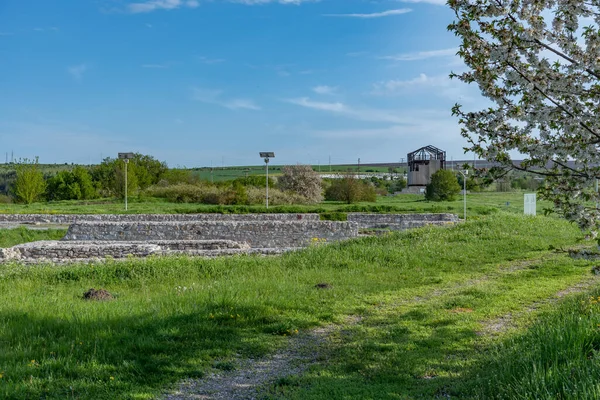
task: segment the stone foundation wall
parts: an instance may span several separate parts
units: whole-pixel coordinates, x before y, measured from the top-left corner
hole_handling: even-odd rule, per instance
[[[164,222],[187,221],[254,221],[258,222],[263,221],[319,221],[319,214],[285,214],[281,213],[273,214],[223,214],[203,213],[201,214],[0,214],[0,223],[29,223],[52,224],[59,224],[64,225],[79,222],[134,222],[143,221]]]
[[[108,257],[117,259],[131,257],[145,257],[151,255],[179,254],[202,255],[225,254],[236,254],[249,251],[250,247],[245,243],[239,243],[227,240],[210,240],[208,241],[166,241],[124,242],[96,241],[41,241],[23,244],[5,249],[0,249],[0,262],[12,260],[16,261],[25,260],[29,261],[42,260],[55,261],[70,260],[104,259]]]
[[[358,236],[358,224],[349,222],[313,221],[314,222],[280,221],[242,221],[196,222],[192,221],[182,222],[80,222],[72,224],[63,240],[92,241],[104,240],[113,241],[146,241],[169,240],[212,240],[221,239],[247,243],[253,248],[302,247],[306,246],[316,239],[323,241],[334,241],[348,239]]]
[[[357,223],[360,229],[379,229],[404,230],[421,227],[429,225],[439,225],[456,224],[459,220],[457,215],[448,213],[444,214],[387,214],[365,213],[348,213],[348,221]]]

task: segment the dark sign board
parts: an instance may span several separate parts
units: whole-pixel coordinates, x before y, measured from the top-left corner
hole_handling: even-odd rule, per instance
[[[274,152],[260,152],[260,157],[265,158],[273,158],[275,157]]]
[[[126,153],[118,153],[118,158],[121,159],[133,159],[134,157],[134,153],[130,152]]]

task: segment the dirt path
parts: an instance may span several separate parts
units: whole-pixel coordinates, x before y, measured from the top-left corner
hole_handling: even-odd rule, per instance
[[[590,289],[594,286],[600,284],[600,276],[596,275],[593,275],[580,282],[558,292],[553,296],[533,303],[521,311],[514,313],[509,313],[500,317],[483,322],[481,330],[477,332],[480,335],[498,335],[512,328],[516,327],[515,321],[527,314],[535,311],[548,304],[554,304],[566,296],[573,294],[580,293]]]
[[[234,370],[230,371],[214,370],[201,379],[189,379],[180,383],[176,389],[162,396],[161,400],[172,400],[207,399],[247,400],[260,398],[268,387],[279,379],[299,375],[318,362],[326,354],[335,333],[360,323],[361,317],[351,316],[342,324],[325,326],[290,337],[287,344],[273,354],[259,359],[249,359],[237,358],[233,360]],[[593,276],[586,280],[561,291],[550,298],[533,303],[526,309],[515,314],[508,314],[492,320],[484,322],[480,334],[498,334],[512,327],[516,319],[524,313],[532,312],[544,305],[556,302],[566,295],[583,291],[600,282],[600,276]],[[520,260],[501,271],[435,290],[423,296],[400,301],[394,305],[427,301],[453,290],[468,287],[530,267],[558,256],[552,255],[537,259]]]
[[[342,325],[329,325],[308,331],[299,335],[290,337],[288,345],[271,355],[260,359],[245,359],[237,358],[233,362],[236,368],[232,371],[214,371],[201,379],[190,379],[182,382],[176,390],[164,395],[161,399],[166,400],[212,399],[243,400],[257,399],[267,386],[281,378],[298,375],[305,371],[308,367],[316,363],[323,354],[329,338],[333,333],[349,326],[356,324],[360,321],[360,317],[351,317]]]

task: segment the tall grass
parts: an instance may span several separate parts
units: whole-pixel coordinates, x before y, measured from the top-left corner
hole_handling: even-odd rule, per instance
[[[600,399],[600,291],[596,290],[589,295],[583,295],[567,301],[557,308],[545,313],[524,333],[506,339],[492,349],[482,363],[485,367],[478,370],[479,390],[475,393],[482,399]]]
[[[0,265],[0,398],[98,399],[149,398],[185,377],[202,377],[210,368],[238,353],[246,357],[263,355],[284,344],[291,332],[334,321],[341,323],[346,315],[362,314],[367,322],[359,327],[346,352],[332,353],[332,368],[297,389],[296,398],[331,398],[333,392],[342,397],[383,398],[376,393],[432,394],[439,390],[439,380],[426,387],[418,378],[420,371],[438,364],[443,371],[457,368],[449,350],[461,349],[462,357],[473,358],[476,352],[470,348],[476,318],[501,313],[512,308],[511,299],[528,301],[581,278],[587,261],[566,261],[564,266],[543,262],[538,269],[522,271],[516,280],[506,265],[511,260],[544,255],[550,245],[557,247],[576,242],[581,235],[576,228],[562,221],[545,218],[526,218],[503,214],[449,228],[429,228],[314,247],[276,257],[245,256],[211,259],[172,257],[65,266],[47,265],[31,267],[14,264]],[[489,286],[467,292],[452,289],[458,283],[481,278],[491,274],[499,277]],[[91,302],[81,299],[84,292],[90,288],[104,288],[115,296],[113,301]],[[448,313],[457,304],[476,308],[475,312],[464,316]],[[438,290],[451,290],[444,296],[427,303],[418,299]],[[388,302],[396,307],[413,307],[404,311],[378,314]],[[429,340],[423,334],[432,331],[448,338]],[[319,290],[314,285],[326,282],[331,290]]]
[[[22,226],[14,229],[0,229],[0,248],[4,248],[13,246],[17,244],[35,241],[46,240],[59,240],[66,234],[66,230],[62,229],[34,230]]]

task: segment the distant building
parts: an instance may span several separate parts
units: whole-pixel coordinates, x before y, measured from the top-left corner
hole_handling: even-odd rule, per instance
[[[407,154],[408,166],[408,187],[424,187],[431,182],[431,176],[437,171],[446,167],[446,152],[433,146],[429,145]]]

